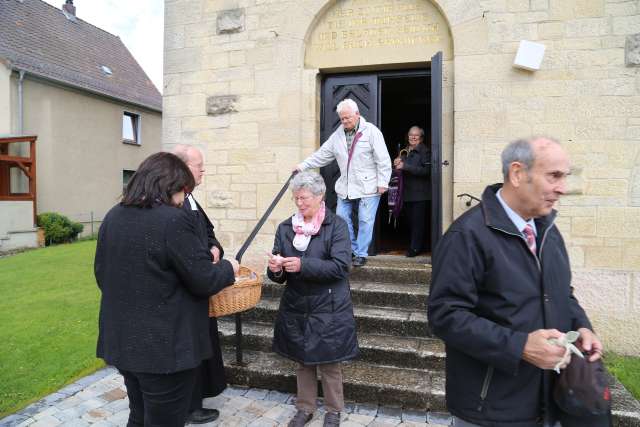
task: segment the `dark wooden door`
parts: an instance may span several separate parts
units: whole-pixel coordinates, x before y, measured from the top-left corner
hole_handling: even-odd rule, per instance
[[[340,120],[336,111],[337,104],[347,98],[354,100],[358,105],[360,113],[366,120],[378,126],[378,78],[376,74],[364,74],[362,75],[334,75],[325,78],[322,87],[321,134],[321,143],[325,142],[340,125]],[[340,174],[336,161],[320,169],[327,187],[326,198],[326,205],[335,212],[336,202],[335,183]]]
[[[442,82],[443,56],[442,52],[439,52],[431,58],[431,134],[432,148],[431,171],[432,196],[431,229],[431,247],[433,251],[442,235],[442,177],[441,173],[442,161]]]

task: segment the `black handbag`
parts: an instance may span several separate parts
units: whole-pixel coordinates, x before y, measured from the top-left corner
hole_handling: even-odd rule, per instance
[[[571,355],[571,361],[559,375],[555,383],[553,395],[556,403],[560,410],[559,417],[562,427],[611,427],[612,423],[611,412],[611,395],[607,373],[601,358],[593,362],[588,361],[588,353],[582,358],[575,355]]]

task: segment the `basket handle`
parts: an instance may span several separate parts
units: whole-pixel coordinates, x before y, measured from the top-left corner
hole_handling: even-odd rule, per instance
[[[252,242],[259,231],[268,218],[271,213],[284,194],[287,190],[290,182],[293,177],[299,172],[296,169],[289,177],[282,188],[276,196],[270,205],[260,219],[252,231],[247,239],[237,253],[235,259],[240,263],[243,255],[249,246]]]

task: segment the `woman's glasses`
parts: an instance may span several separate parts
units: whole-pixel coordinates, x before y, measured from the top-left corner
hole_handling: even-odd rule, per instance
[[[297,203],[297,202],[301,201],[302,202],[306,202],[312,199],[315,196],[300,196],[296,197],[292,197],[292,200]]]

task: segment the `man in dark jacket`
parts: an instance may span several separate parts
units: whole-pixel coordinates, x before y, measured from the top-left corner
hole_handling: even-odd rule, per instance
[[[589,354],[589,361],[597,361],[602,351],[602,344],[592,330],[589,320],[572,293],[570,264],[563,239],[554,222],[556,214],[553,205],[566,191],[566,179],[571,170],[567,154],[555,140],[538,137],[511,142],[502,153],[504,183],[487,187],[482,196],[482,203],[465,213],[452,224],[434,252],[433,277],[428,306],[429,322],[435,334],[445,341],[447,354],[446,371],[446,389],[448,410],[454,415],[456,426],[508,426],[512,427],[553,426],[557,419],[557,408],[549,397],[556,374],[550,369],[565,365],[564,348],[549,342],[550,338],[561,338],[569,329],[580,332],[578,347]]]
[[[213,316],[209,322],[209,333],[213,350],[211,358],[204,360],[197,376],[189,415],[187,423],[198,424],[211,422],[219,418],[219,411],[215,409],[203,408],[203,398],[216,396],[224,390],[227,385],[219,339],[217,321]],[[224,250],[216,238],[213,225],[205,212],[191,193],[185,199],[183,207],[193,219],[200,239],[210,250],[213,262],[217,263],[224,255]],[[173,152],[184,161],[192,173],[195,181],[196,187],[201,184],[205,170],[203,156],[201,152],[197,147],[180,144],[174,148]]]

